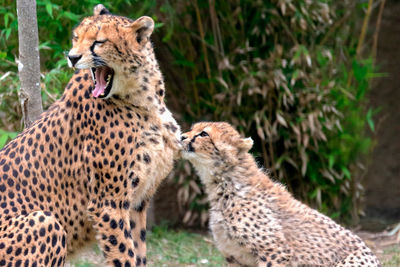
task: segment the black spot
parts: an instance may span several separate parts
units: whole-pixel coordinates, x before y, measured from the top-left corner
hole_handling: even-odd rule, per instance
[[[136,211],[141,212],[143,211],[146,205],[146,202],[144,201],[142,201],[139,206],[135,208]]]
[[[136,258],[136,266],[140,266],[141,264],[141,259],[138,255]]]
[[[127,210],[129,209],[130,205],[129,201],[124,201],[123,204],[123,208]]]
[[[109,220],[110,219],[108,214],[103,215],[103,218],[102,218],[104,222],[108,222]]]
[[[114,266],[117,267],[122,267],[122,265],[120,261],[121,260],[115,259],[113,261]]]
[[[10,169],[9,165],[7,164],[6,163],[3,167],[3,171],[6,172]]]
[[[40,248],[40,253],[43,254],[44,254],[46,248],[46,244],[43,243]]]
[[[110,222],[110,226],[112,229],[116,229],[118,227],[117,223],[113,218]]]
[[[119,247],[119,251],[122,253],[124,253],[126,249],[126,247],[124,243],[120,243]]]
[[[115,236],[114,235],[110,235],[109,238],[110,245],[111,244],[114,246],[118,245],[117,244],[117,240]]]
[[[146,239],[146,230],[144,229],[143,228],[140,232],[140,238],[144,243]]]
[[[46,230],[44,227],[40,228],[39,233],[39,234],[41,237],[45,236]]]
[[[132,180],[132,185],[133,187],[137,187],[139,183],[140,179],[137,177],[133,179]]]
[[[149,164],[151,161],[151,160],[150,156],[146,153],[143,154],[143,159],[145,163]]]
[[[52,236],[52,245],[54,248],[57,242],[57,236],[58,235],[54,234]]]

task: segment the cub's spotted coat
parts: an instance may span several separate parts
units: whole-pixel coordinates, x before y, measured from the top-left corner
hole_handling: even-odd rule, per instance
[[[97,237],[109,266],[137,266],[146,264],[146,204],[160,183],[173,168],[173,159],[178,156],[180,129],[164,104],[164,83],[149,39],[154,23],[149,17],[142,17],[135,21],[122,17],[112,15],[100,4],[95,9],[94,16],[85,18],[74,31],[73,46],[68,56],[71,64],[78,69],[68,84],[61,99],[53,104],[31,127],[25,130],[0,151],[0,266],[63,266],[66,254]]]
[[[184,148],[183,157],[191,161],[205,186],[210,204],[210,227],[217,246],[225,256],[230,266],[363,266],[379,266],[378,260],[359,237],[337,224],[329,218],[294,199],[281,184],[273,182],[262,170],[258,169],[254,159],[248,152],[253,143],[250,138],[244,139],[227,123],[198,123],[193,126],[192,130],[182,135],[182,139]]]

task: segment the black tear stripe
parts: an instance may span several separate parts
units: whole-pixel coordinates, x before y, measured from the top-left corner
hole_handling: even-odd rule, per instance
[[[118,46],[114,43],[112,43],[114,48],[120,56],[121,55],[124,54],[119,50]]]
[[[198,136],[201,136],[201,133],[200,133],[196,135],[195,135],[192,140],[191,140],[189,144],[189,148],[192,148],[193,150],[192,152],[194,152],[194,148],[192,145],[195,141]],[[216,146],[210,136],[210,141],[213,146],[214,146],[215,150],[219,152],[219,150]]]
[[[107,65],[106,64],[103,59],[94,52],[94,48],[96,44],[101,43],[103,43],[109,40],[104,40],[106,41],[94,41],[92,45],[90,47],[90,51],[93,58],[94,64],[96,67],[101,66]]]

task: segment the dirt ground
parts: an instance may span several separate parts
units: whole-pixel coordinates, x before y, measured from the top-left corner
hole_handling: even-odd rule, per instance
[[[374,233],[362,231],[357,233],[374,252],[381,262],[385,267],[396,267],[400,266],[400,224],[399,224],[389,231],[385,231],[377,233]]]

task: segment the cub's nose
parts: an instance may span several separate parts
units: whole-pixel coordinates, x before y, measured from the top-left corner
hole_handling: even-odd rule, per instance
[[[75,64],[82,58],[82,55],[68,55],[68,58],[71,63],[72,67],[76,65]]]
[[[183,140],[187,139],[187,136],[182,135],[181,137],[181,141],[185,141]]]

